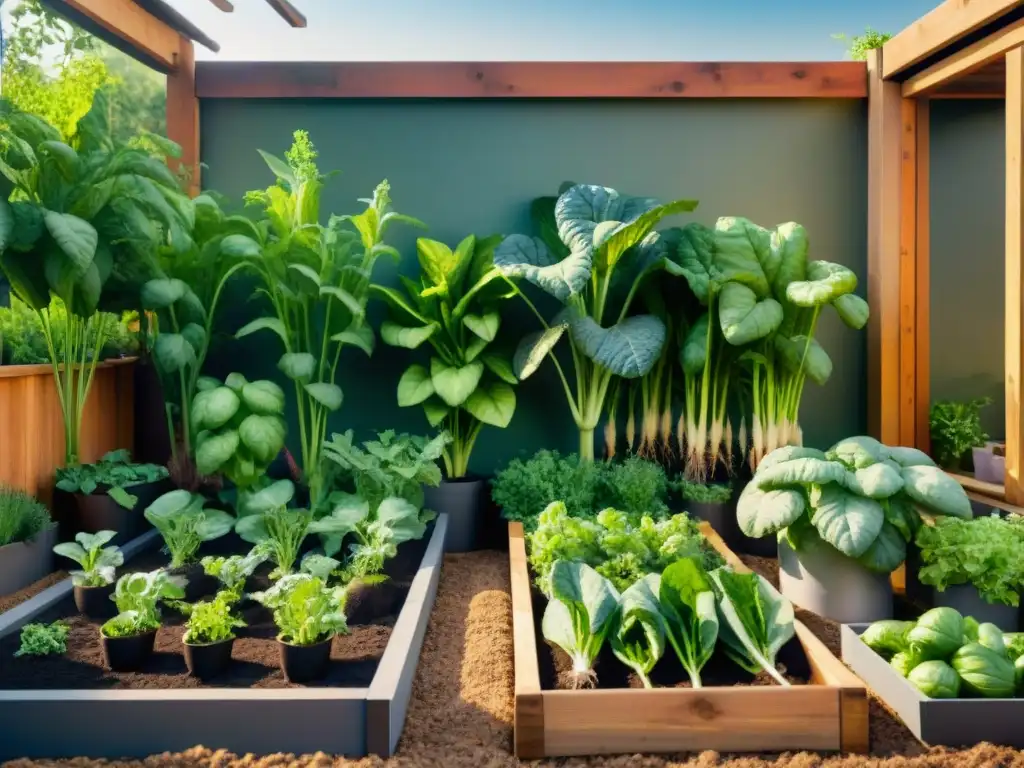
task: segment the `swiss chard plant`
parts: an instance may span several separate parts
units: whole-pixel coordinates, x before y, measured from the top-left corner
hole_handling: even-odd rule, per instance
[[[586,461],[594,460],[594,431],[603,413],[609,387],[617,377],[638,378],[649,372],[661,355],[666,336],[664,321],[653,315],[630,315],[634,300],[650,270],[636,271],[621,266],[630,261],[626,255],[650,233],[663,217],[694,210],[696,201],[678,200],[662,205],[653,199],[620,195],[617,191],[594,185],[575,185],[563,190],[558,198],[539,198],[532,208],[539,237],[509,235],[494,251],[494,265],[515,286],[521,278],[540,288],[563,304],[563,309],[548,320],[522,291],[518,291],[543,327],[521,341],[513,359],[513,370],[520,380],[532,375],[548,356],[554,364],[580,436],[580,457]],[[554,352],[560,337],[569,336],[574,376],[573,386]],[[615,290],[623,282],[624,292]]]
[[[972,514],[969,500],[959,484],[936,466],[926,454],[913,448],[888,447],[869,437],[854,437],[840,441],[826,452],[810,448],[788,446],[776,449],[762,460],[753,478],[738,500],[737,514],[739,525],[744,534],[755,538],[773,534],[784,535],[795,551],[824,544],[876,571],[889,574],[906,558],[906,544],[913,539],[922,523],[922,516],[970,518]]]
[[[98,492],[105,493],[125,509],[133,509],[138,500],[129,490],[133,486],[156,482],[167,477],[169,473],[165,467],[152,464],[133,464],[128,450],[110,451],[95,463],[74,465],[58,468],[56,472],[56,488],[71,493],[92,494]]]
[[[106,96],[100,90],[89,112],[79,122],[73,145],[63,142],[57,129],[33,115],[14,109],[0,101],[0,172],[13,190],[0,201],[0,267],[16,297],[39,314],[53,370],[64,423],[66,464],[78,464],[80,430],[85,407],[107,331],[107,311],[137,307],[140,284],[159,274],[158,251],[163,247],[180,254],[190,248],[195,209],[163,160],[131,145],[117,146],[111,137]],[[58,316],[64,327],[57,329],[50,311],[52,297],[57,297],[68,311]],[[164,155],[180,156],[180,148],[165,139],[151,137]]]
[[[427,364],[415,363],[406,368],[398,384],[399,406],[422,406],[431,427],[442,427],[453,439],[443,454],[447,477],[464,478],[477,436],[485,425],[503,428],[510,423],[516,404],[511,350],[502,349],[499,337],[501,325],[500,301],[514,294],[494,269],[493,254],[500,235],[481,240],[470,234],[453,250],[443,243],[421,237],[416,241],[421,273],[418,282],[403,277],[404,292],[384,286],[370,287],[388,303],[389,318],[380,329],[381,340],[390,345],[414,350],[426,343],[431,348]]]
[[[235,519],[229,514],[220,510],[206,507],[206,498],[200,494],[193,494],[183,488],[164,494],[145,510],[145,517],[160,533],[171,557],[170,568],[177,568],[193,563],[202,543],[222,537],[232,530]]]
[[[72,560],[80,565],[80,570],[70,571],[74,586],[91,587],[99,587],[113,583],[116,570],[124,561],[123,552],[116,546],[106,546],[117,534],[113,531],[106,530],[92,534],[84,532],[76,534],[74,542],[59,543],[52,549],[55,553]]]
[[[247,324],[236,333],[239,338],[263,330],[277,334],[284,348],[277,367],[293,382],[297,407],[302,470],[315,504],[324,486],[322,456],[329,414],[340,409],[344,395],[336,380],[343,349],[353,346],[369,356],[374,348],[374,336],[365,316],[374,265],[383,254],[398,259],[400,254],[384,240],[392,226],[399,223],[422,227],[421,222],[392,210],[389,183],[379,183],[362,214],[331,218],[326,226],[320,224],[320,195],[327,177],[316,168],[316,152],[305,131],[295,131],[294,142],[282,160],[261,150],[261,155],[277,179],[273,187],[246,194],[246,203],[262,208],[263,216],[250,234],[232,234],[221,240],[221,250],[228,256],[245,260],[259,274],[260,291],[268,300],[271,313]]]

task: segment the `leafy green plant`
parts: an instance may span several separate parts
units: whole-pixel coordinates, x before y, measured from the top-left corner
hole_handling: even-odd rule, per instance
[[[959,484],[936,466],[926,454],[913,448],[887,447],[868,436],[844,439],[825,452],[809,448],[788,446],[777,449],[763,459],[753,478],[738,500],[737,515],[741,531],[754,538],[772,534],[786,535],[789,544],[797,551],[823,542],[875,572],[890,573],[906,558],[906,546],[921,526],[921,514],[967,518],[972,516],[970,503]]]
[[[201,544],[224,536],[232,530],[235,520],[231,515],[220,510],[205,507],[206,499],[200,494],[193,494],[182,488],[163,495],[145,510],[145,517],[160,533],[171,556],[170,568],[178,568],[193,562]]]
[[[374,335],[364,316],[373,269],[379,257],[386,254],[398,260],[400,254],[383,240],[395,222],[423,227],[421,222],[392,210],[389,184],[385,181],[378,185],[362,214],[331,218],[326,228],[319,223],[320,195],[326,179],[315,166],[316,152],[305,131],[295,131],[293,145],[282,160],[265,152],[260,153],[277,180],[274,186],[246,195],[246,203],[262,208],[264,216],[248,235],[234,234],[223,239],[221,249],[227,255],[244,259],[257,272],[274,314],[258,318],[237,332],[239,338],[261,330],[273,331],[285,346],[277,367],[294,383],[298,417],[302,469],[314,500],[320,499],[323,481],[322,452],[326,437],[328,415],[342,406],[343,392],[335,382],[342,348],[353,345],[368,355],[373,351]]]
[[[117,546],[106,546],[117,534],[113,531],[105,530],[94,534],[79,532],[75,537],[75,541],[57,544],[53,549],[56,554],[69,558],[80,565],[81,569],[70,572],[74,586],[97,587],[113,583],[116,569],[124,563],[124,555]]]
[[[943,661],[933,660],[923,662],[914,666],[904,675],[910,683],[925,695],[931,698],[959,698],[961,686],[961,678],[949,664]]]
[[[1016,688],[1015,669],[1005,654],[993,650],[980,643],[967,643],[959,648],[953,655],[949,665],[959,675],[963,689],[974,696],[989,698],[1009,698],[1013,696]]]
[[[883,620],[872,623],[861,636],[861,640],[879,655],[889,658],[893,655],[907,650],[909,646],[907,635],[914,626],[914,622],[893,620]]]
[[[118,609],[118,615],[103,624],[100,633],[111,638],[128,637],[152,631],[160,627],[160,605],[161,601],[180,600],[184,595],[184,578],[170,575],[167,571],[160,569],[148,573],[142,572],[125,574],[118,580],[112,597]]]
[[[235,614],[232,609],[237,599],[233,594],[218,592],[213,599],[192,603],[176,602],[175,606],[187,616],[186,629],[182,639],[184,643],[196,645],[207,645],[226,641],[235,638],[235,629],[246,626],[245,621]]]
[[[273,611],[274,620],[279,632],[278,639],[283,642],[296,645],[313,645],[348,631],[345,613],[346,587],[328,586],[325,574],[317,575],[305,571],[300,573],[285,575],[266,591],[252,593],[252,598]]]
[[[969,584],[975,587],[982,598],[989,603],[1015,606],[1019,605],[1019,593],[1024,587],[1024,525],[1016,521],[1005,520],[995,514],[973,519],[939,519],[934,526],[922,526],[915,536],[923,564],[919,572],[920,581],[941,591],[952,585]]]
[[[986,397],[967,402],[949,401],[939,401],[932,404],[929,419],[932,452],[941,467],[957,470],[962,468],[965,455],[971,448],[984,446],[989,437],[983,430],[981,424],[981,409],[991,404],[991,398]]]
[[[563,502],[553,502],[541,513],[536,531],[528,535],[530,563],[536,575],[537,586],[547,595],[551,595],[552,568],[558,560],[582,562],[592,566],[620,592],[626,590],[639,579],[651,573],[660,573],[670,564],[685,557],[696,556],[708,566],[716,567],[722,560],[705,541],[696,524],[684,513],[659,522],[645,516],[634,524],[626,514],[613,509],[605,509],[592,519],[571,516]]]
[[[615,378],[638,378],[652,369],[661,354],[667,332],[662,321],[653,315],[629,315],[635,297],[643,282],[659,265],[640,271],[629,270],[627,254],[646,237],[663,217],[694,210],[697,201],[677,200],[661,206],[652,198],[628,197],[608,188],[590,185],[574,185],[563,189],[557,199],[551,197],[535,199],[532,210],[539,237],[509,235],[494,251],[494,265],[508,281],[526,279],[565,305],[549,322],[526,295],[515,289],[537,318],[543,329],[522,339],[513,359],[513,370],[521,381],[534,373],[547,356],[555,366],[573,418],[580,432],[580,456],[585,462],[594,460],[594,431],[602,415],[609,387]],[[573,390],[554,352],[558,340],[569,333],[576,386]],[[612,289],[621,279],[628,289],[621,300]]]
[[[114,145],[110,138],[106,97],[100,91],[88,113],[78,123],[74,147],[64,142],[57,129],[35,116],[0,104],[0,172],[14,188],[6,200],[0,200],[0,267],[17,297],[39,314],[65,423],[66,464],[78,463],[81,420],[107,330],[107,316],[98,312],[125,309],[135,303],[139,284],[157,273],[156,250],[164,245],[176,253],[190,248],[194,209],[163,160],[139,149]],[[60,318],[51,315],[51,295],[60,299],[68,311]],[[159,145],[163,155],[180,156],[180,148],[163,138]],[[62,323],[62,342],[59,346],[55,321]]]
[[[680,494],[684,501],[711,504],[728,502],[732,497],[733,489],[731,483],[717,484],[698,483],[687,480],[681,476],[671,482],[671,487]]]
[[[661,576],[657,574],[649,574],[636,582],[622,593],[619,602],[617,619],[610,637],[612,650],[616,657],[638,675],[646,688],[651,688],[650,672],[665,653],[667,628],[658,600]]]
[[[257,568],[269,558],[269,553],[265,547],[257,546],[245,555],[233,555],[225,557],[205,556],[200,561],[206,575],[213,576],[222,584],[223,588],[217,595],[234,602],[238,602],[242,596],[246,580],[254,573]]]
[[[661,576],[658,595],[667,630],[668,639],[695,689],[702,687],[700,672],[713,655],[719,633],[719,623],[715,593],[710,580],[699,558],[685,557],[668,566]]]
[[[19,365],[44,364],[50,362],[49,350],[39,314],[12,295],[9,306],[0,306],[0,363]],[[94,324],[86,343],[89,350],[95,349],[95,330],[101,323],[106,335],[99,356],[101,360],[135,354],[138,350],[138,341],[128,327],[132,313],[125,312],[119,317],[113,314],[105,314],[101,321]],[[50,317],[54,347],[62,350],[64,343],[63,331],[67,324],[65,305],[58,299],[53,297],[47,311]]]
[[[168,477],[168,470],[162,466],[151,464],[133,464],[129,451],[122,449],[106,453],[98,462],[91,464],[80,464],[58,468],[56,472],[56,488],[69,493],[93,494],[98,491],[109,495],[113,500],[126,509],[133,509],[139,499],[127,490],[133,486],[155,482]]]
[[[619,594],[609,581],[592,568],[584,563],[559,560],[552,564],[550,597],[542,619],[542,633],[545,640],[561,648],[571,658],[572,666],[566,681],[572,688],[595,687],[597,678],[593,665],[615,623],[618,611]]]
[[[356,494],[375,508],[387,497],[396,496],[406,499],[418,507],[424,504],[423,486],[438,487],[442,478],[439,462],[447,445],[451,442],[450,435],[444,433],[429,439],[388,430],[378,434],[378,439],[364,442],[361,447],[355,444],[352,429],[342,434],[333,434],[332,439],[323,446],[324,455],[354,487]]]
[[[448,478],[464,478],[476,439],[484,424],[501,428],[509,425],[517,403],[513,386],[518,380],[512,368],[512,353],[501,348],[498,338],[501,322],[499,302],[515,294],[494,269],[493,254],[501,235],[479,240],[472,234],[459,243],[455,250],[440,242],[424,238],[416,240],[421,274],[418,281],[403,279],[404,292],[384,286],[371,286],[371,290],[388,302],[389,318],[381,327],[381,339],[388,345],[414,350],[426,343],[431,347],[428,366],[416,362],[406,369],[397,385],[399,406],[422,406],[431,427],[441,426],[453,439],[442,455]]]
[[[887,41],[894,36],[890,33],[878,32],[869,27],[860,35],[847,36],[844,32],[832,35],[833,39],[849,43],[847,54],[854,61],[866,61],[868,51],[881,48]]]
[[[622,462],[582,462],[577,455],[561,456],[558,452],[543,450],[526,460],[514,459],[492,480],[492,499],[501,506],[504,519],[523,523],[526,530],[531,532],[536,526],[539,514],[554,501],[564,501],[570,516],[594,518],[599,511],[609,507],[621,510],[636,520],[646,514],[657,519],[663,517],[668,510],[666,503],[668,483],[662,466],[638,457],[631,457]]]
[[[54,524],[46,507],[32,496],[16,488],[0,485],[0,546],[31,539]]]
[[[269,380],[249,382],[241,374],[231,373],[222,385],[213,378],[203,377],[198,383],[199,389],[191,406],[190,425],[196,433],[195,454],[197,470],[206,477],[220,472],[238,487],[240,493],[244,493],[264,477],[269,466],[283,448],[287,429],[284,417],[285,399],[283,389]]]
[[[740,574],[722,566],[710,573],[718,595],[719,635],[727,654],[740,666],[754,674],[764,670],[782,686],[790,686],[789,682],[776,669],[775,663],[778,652],[795,635],[793,606],[763,578],[757,574]]]
[[[58,620],[50,624],[34,623],[27,624],[21,629],[19,649],[13,655],[17,657],[26,656],[37,656],[60,655],[65,653],[67,649],[67,640],[71,628],[65,623]]]

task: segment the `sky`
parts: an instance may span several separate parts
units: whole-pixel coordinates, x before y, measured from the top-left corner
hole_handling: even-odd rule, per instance
[[[858,34],[868,27],[882,31],[897,32],[936,6],[940,0],[585,0],[339,0],[291,0],[309,21],[307,29],[292,29],[262,0],[233,0],[235,12],[225,15],[208,0],[169,0],[172,5],[222,46],[218,55],[198,46],[196,58],[224,60],[293,60],[480,61],[519,60],[632,61],[828,60],[844,58],[845,44],[830,37],[836,33]],[[5,23],[10,0],[1,6]]]

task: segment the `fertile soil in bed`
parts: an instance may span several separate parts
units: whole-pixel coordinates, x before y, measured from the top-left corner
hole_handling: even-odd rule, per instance
[[[19,632],[0,639],[0,687],[7,689],[90,689],[279,688],[300,686],[286,681],[280,669],[278,635],[271,611],[248,599],[239,604],[239,611],[247,626],[238,630],[230,666],[222,676],[203,682],[189,675],[184,661],[182,639],[186,617],[169,605],[162,608],[163,624],[157,634],[154,653],[140,672],[113,672],[104,666],[99,628],[102,623],[79,616],[71,596],[36,618],[35,622],[65,621],[70,628],[65,655],[38,658],[13,656],[20,644]],[[407,569],[381,584],[356,590],[348,610],[349,632],[334,638],[327,677],[304,686],[365,687],[370,685],[406,596],[412,574]],[[148,571],[166,564],[166,556],[155,549],[135,557],[125,570]],[[206,597],[216,592],[218,582],[203,575],[201,568],[189,568],[188,575],[201,587],[199,596]],[[245,586],[248,592],[269,588],[271,564],[262,565]],[[416,542],[420,557],[424,549]]]

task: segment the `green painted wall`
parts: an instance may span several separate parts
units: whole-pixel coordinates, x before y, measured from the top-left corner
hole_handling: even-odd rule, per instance
[[[1004,297],[1005,153],[1004,106],[1002,101],[976,100],[952,101],[939,100],[931,103],[931,169],[930,184],[931,220],[931,381],[933,401],[941,399],[967,400],[989,395],[994,403],[983,412],[985,429],[994,437],[1004,436]]]
[[[850,265],[862,278],[861,292],[866,291],[866,105],[857,101],[720,99],[665,101],[504,101],[203,100],[201,114],[204,185],[236,198],[248,189],[265,187],[272,180],[255,149],[283,153],[295,128],[306,128],[320,151],[320,170],[342,169],[323,195],[323,214],[358,212],[357,197],[366,197],[383,177],[390,179],[396,209],[427,221],[430,237],[454,244],[468,233],[528,232],[528,205],[534,196],[554,193],[563,180],[594,183],[664,199],[691,196],[702,201],[695,218],[711,225],[720,215],[743,215],[767,226],[795,219],[810,230],[813,256]],[[802,418],[808,444],[824,445],[865,428],[865,334],[849,331],[830,313],[820,325],[819,338],[835,360],[833,378],[824,389],[808,385]],[[483,431],[474,458],[474,469],[487,472],[517,454],[547,447],[575,451],[578,440],[553,369],[548,365],[519,388],[519,408],[509,429]],[[421,432],[427,427],[419,409],[398,409],[394,390],[408,357],[383,346],[370,361],[353,352],[341,381],[347,400],[331,426],[366,431],[390,428]],[[212,364],[222,374],[236,367],[250,376],[272,375],[279,350],[272,335],[221,344]],[[415,269],[414,234],[404,233],[392,241],[404,254],[403,269]],[[224,325],[236,329],[251,313],[238,296]],[[531,330],[530,318],[517,306],[514,321]],[[380,264],[378,275],[394,281],[394,269]]]

